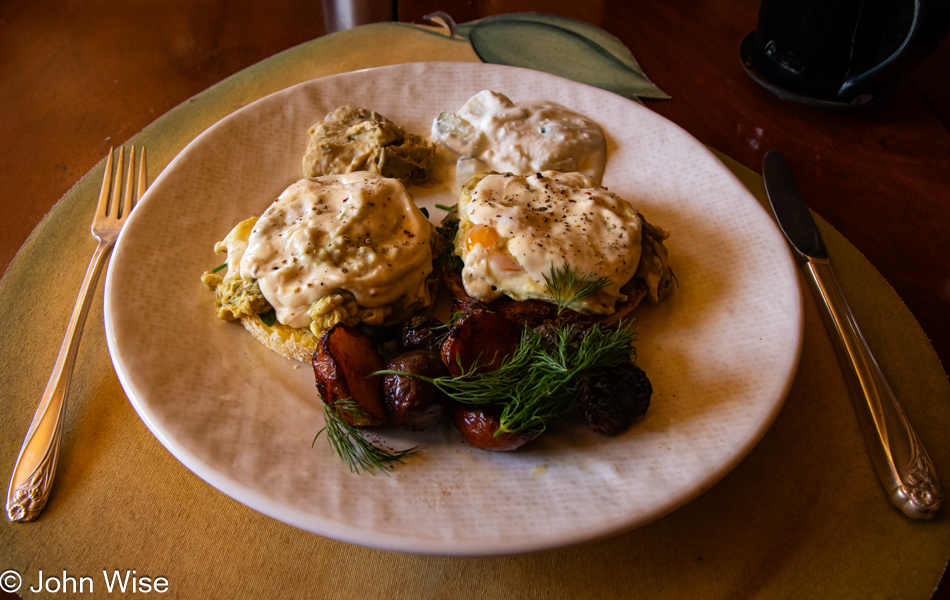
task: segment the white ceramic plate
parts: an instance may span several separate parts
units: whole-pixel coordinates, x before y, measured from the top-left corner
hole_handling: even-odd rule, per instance
[[[688,502],[722,478],[751,450],[776,417],[794,377],[802,341],[801,297],[795,267],[780,233],[759,203],[703,145],[652,111],[612,93],[534,71],[482,64],[418,63],[354,72],[303,83],[259,100],[217,123],[188,145],[160,175],[127,223],[115,251],[107,279],[105,307],[108,344],[120,381],[145,424],[176,458],[211,485],[250,507],[305,530],[357,544],[424,554],[485,555],[525,552],[567,545],[620,532],[649,522]],[[350,103],[371,108],[424,136],[440,110],[454,110],[481,89],[494,89],[516,100],[555,100],[596,120],[607,133],[609,157],[604,185],[632,201],[652,221],[672,231],[668,246],[680,287],[659,306],[637,309],[639,364],[649,374],[655,391],[648,416],[619,438],[599,438],[581,426],[551,433],[515,453],[496,454],[470,449],[448,425],[419,434],[384,427],[377,436],[395,449],[421,444],[422,454],[386,475],[353,475],[322,439],[310,445],[324,422],[310,367],[282,358],[257,343],[239,326],[214,317],[212,295],[198,281],[202,272],[221,262],[211,249],[240,220],[259,213],[288,185],[299,178],[310,126],[338,106]],[[445,189],[425,192],[419,203],[455,203]],[[433,221],[443,212],[430,207]]]

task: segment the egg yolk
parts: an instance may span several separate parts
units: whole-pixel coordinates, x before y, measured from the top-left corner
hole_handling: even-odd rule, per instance
[[[523,271],[523,267],[512,257],[507,253],[499,233],[493,227],[483,226],[476,226],[467,235],[465,239],[465,247],[466,253],[470,253],[479,244],[489,257],[489,261],[492,267],[500,271],[515,272]]]
[[[480,226],[472,229],[468,234],[466,238],[465,247],[467,252],[471,252],[475,246],[479,244],[486,249],[490,249],[496,246],[501,240],[497,231],[491,227]]]

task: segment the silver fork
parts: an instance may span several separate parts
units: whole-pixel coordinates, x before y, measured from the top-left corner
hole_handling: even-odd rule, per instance
[[[141,149],[137,186],[133,179],[136,148],[131,149],[124,198],[121,193],[122,187],[123,150],[120,146],[114,177],[113,172],[113,148],[109,153],[98,204],[90,231],[98,244],[87,269],[58,357],[21,449],[11,477],[6,506],[8,517],[11,521],[33,521],[46,505],[51,489],[58,457],[66,396],[83,326],[94,294],[98,277],[128,215],[147,186],[145,148]],[[137,194],[132,191],[137,187]]]

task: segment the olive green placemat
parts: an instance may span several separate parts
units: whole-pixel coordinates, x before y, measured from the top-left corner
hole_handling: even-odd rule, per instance
[[[33,593],[39,574],[72,592],[71,578],[85,586],[83,593],[57,593],[57,597],[109,596],[104,573],[168,580],[168,596],[184,598],[547,598],[929,598],[950,556],[950,523],[945,515],[932,522],[911,522],[890,505],[872,470],[841,371],[812,299],[805,293],[805,340],[801,366],[786,405],[763,440],[729,476],[687,506],[651,524],[616,537],[569,548],[519,556],[475,559],[415,556],[363,548],[309,534],[252,511],[203,482],[173,458],[140,422],[116,379],[104,342],[101,290],[87,322],[65,418],[62,453],[51,501],[36,523],[0,525],[0,572],[4,583],[21,574],[23,598],[50,597],[50,593]],[[0,411],[0,474],[7,479],[56,355],[93,243],[87,232],[104,166],[100,164],[64,197],[36,229],[0,282],[0,353]],[[414,27],[374,25],[335,34],[298,46],[237,74],[161,117],[131,141],[148,146],[152,179],[198,133],[237,108],[268,93],[305,80],[347,70],[414,60],[478,60],[469,47]],[[819,224],[852,307],[907,414],[930,451],[938,473],[950,478],[950,447],[944,441],[950,422],[950,385],[927,338],[896,293],[850,243],[819,218]],[[761,201],[764,197],[759,176],[724,157],[724,161]]]

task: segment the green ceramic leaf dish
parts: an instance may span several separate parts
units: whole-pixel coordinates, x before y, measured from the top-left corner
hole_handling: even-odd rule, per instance
[[[461,24],[457,28],[458,34],[467,39],[470,31],[473,27],[481,23],[495,21],[524,21],[541,23],[566,29],[584,37],[603,48],[637,72],[642,74],[643,72],[630,50],[617,38],[611,35],[604,30],[588,23],[560,16],[540,13],[514,13],[489,17]]]
[[[483,62],[530,68],[547,72],[606,89],[633,99],[641,98],[664,99],[670,98],[646,77],[632,54],[621,41],[601,29],[586,23],[552,15],[529,13],[519,13],[491,17],[459,25],[457,31],[460,36],[468,39],[477,55]]]

